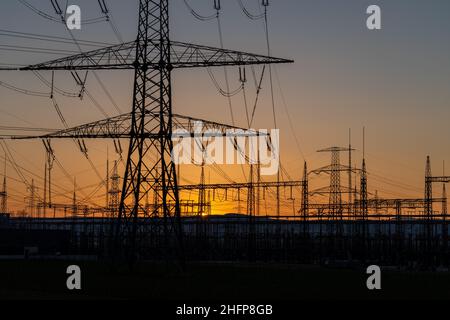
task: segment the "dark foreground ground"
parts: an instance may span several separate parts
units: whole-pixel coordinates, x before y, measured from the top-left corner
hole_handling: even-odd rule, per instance
[[[188,270],[184,273],[173,270],[167,272],[164,265],[140,264],[133,273],[125,270],[115,272],[105,264],[98,262],[22,261],[0,261],[0,299],[139,299],[193,301],[198,300],[220,302],[231,300],[236,301],[240,299],[256,301],[279,301],[305,299],[450,299],[450,273],[411,273],[391,271],[382,271],[382,291],[369,291],[366,287],[367,276],[364,269],[337,269],[306,266],[257,265],[197,264],[189,265]],[[66,287],[66,267],[71,264],[80,265],[82,272],[82,291],[69,291]]]

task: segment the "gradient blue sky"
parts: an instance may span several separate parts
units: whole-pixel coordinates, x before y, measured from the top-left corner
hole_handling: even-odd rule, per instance
[[[278,126],[281,130],[282,161],[293,178],[300,178],[305,157],[311,169],[329,163],[328,155],[315,153],[318,149],[332,145],[346,145],[348,141],[348,128],[352,128],[354,146],[360,151],[362,147],[362,127],[366,126],[366,144],[370,191],[378,190],[382,197],[417,197],[422,195],[425,158],[428,153],[432,157],[434,174],[442,173],[442,160],[450,161],[450,107],[450,2],[446,0],[391,0],[387,1],[345,0],[271,0],[269,10],[270,41],[273,55],[294,59],[296,64],[275,66],[280,83],[274,78]],[[174,112],[230,123],[227,100],[218,95],[205,70],[183,70],[174,72]],[[46,127],[61,127],[50,99],[23,96],[0,87],[0,125],[12,125]],[[262,21],[250,21],[244,16],[235,0],[222,0],[222,23],[225,47],[264,54],[267,48]],[[4,0],[0,5],[0,29],[69,37],[63,25],[43,19],[15,0]],[[170,0],[172,39],[215,46],[220,46],[216,21],[199,22],[192,17],[181,0]],[[87,163],[71,143],[54,142],[56,154],[72,176],[76,176],[81,186],[95,185]],[[109,8],[125,41],[136,39],[138,1],[107,0]],[[132,72],[98,72],[124,112],[131,109]],[[70,99],[56,96],[70,126],[101,119],[102,115],[85,100]],[[15,142],[7,142],[16,153],[18,163],[37,174],[43,170],[43,148],[40,142]],[[116,43],[117,39],[107,23],[86,26],[74,33],[77,38]],[[48,90],[30,73],[0,72],[0,80],[25,88],[38,91]],[[59,56],[0,51],[0,64],[29,64],[52,59]],[[268,82],[266,80],[261,102],[257,111],[255,126],[259,128],[273,128]],[[369,31],[366,27],[366,7],[377,3],[382,9],[382,31]],[[115,110],[94,79],[90,77],[87,87],[110,114],[115,115]],[[99,17],[100,11],[96,1],[69,0],[70,4],[80,4],[84,18]],[[106,144],[89,143],[91,156],[100,169],[104,170]],[[0,36],[0,44],[60,48],[52,44]],[[205,15],[213,14],[212,0],[187,0],[197,11]],[[241,94],[232,100],[239,125],[245,126],[243,100]],[[57,72],[57,85],[71,92],[75,89],[69,74]],[[70,182],[55,168],[54,181],[70,191]],[[53,14],[50,1],[28,0],[43,11]],[[231,88],[238,86],[237,69],[229,69]],[[243,0],[251,12],[258,12],[258,0]],[[25,192],[23,186],[16,184],[16,203]],[[250,102],[254,100],[254,87],[250,81],[248,96]],[[223,69],[214,69],[217,78],[223,85]],[[326,177],[313,182],[316,188],[327,184]],[[233,178],[242,180],[240,169],[229,172]],[[361,164],[361,151],[354,154],[356,166]],[[189,181],[198,181],[198,173],[185,176]],[[294,134],[300,142],[301,151],[296,147]],[[63,46],[64,49],[76,50],[76,46]],[[288,116],[294,127],[294,132],[290,130]],[[13,178],[16,174],[7,168]],[[43,72],[49,80],[51,74]],[[286,105],[281,101],[284,94]]]

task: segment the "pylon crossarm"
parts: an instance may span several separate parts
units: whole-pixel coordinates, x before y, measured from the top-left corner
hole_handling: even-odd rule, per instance
[[[354,173],[357,173],[361,171],[360,169],[354,168],[350,168],[350,167],[346,165],[339,164],[337,165],[328,165],[311,171],[307,174],[313,174],[317,175],[323,173],[329,173],[335,171],[343,171],[347,172],[350,171]]]
[[[430,180],[427,182],[438,183],[450,183],[450,176],[435,176],[431,177],[426,177],[426,180]]]
[[[115,69],[134,69],[135,53],[136,42],[133,41],[91,51],[57,59],[16,69],[25,71],[32,70],[92,70]]]
[[[54,132],[45,135],[31,136],[25,136],[11,137],[10,139],[22,140],[51,138],[54,139],[66,139],[70,138],[85,139],[102,139],[113,138],[118,139],[131,137],[132,114],[129,113],[90,123]],[[172,116],[173,130],[181,129],[185,130],[191,135],[196,135],[199,123],[202,127],[202,131],[211,130],[219,131],[225,135],[228,130],[240,130],[245,131],[245,129],[234,126],[186,116],[175,114]],[[159,132],[159,113],[148,112],[146,118],[145,138],[156,139],[160,137]]]
[[[245,65],[268,64],[293,63],[294,61],[286,59],[278,58],[255,54],[225,49],[211,47],[180,42],[171,42],[171,63],[174,68],[212,67],[217,66],[232,66]]]
[[[124,70],[137,68],[135,53],[137,41],[133,41],[86,52],[20,68],[4,68],[0,70],[20,70],[24,71],[41,70]],[[212,47],[179,42],[172,42],[170,46],[171,66],[173,68],[214,67],[215,66],[235,66],[246,65],[269,64],[292,63],[292,60],[272,57],[262,55]],[[152,69],[159,69],[161,67],[157,50],[153,50],[160,45],[154,41],[148,42],[147,68]]]

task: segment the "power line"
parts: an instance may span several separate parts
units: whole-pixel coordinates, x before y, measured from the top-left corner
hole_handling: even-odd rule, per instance
[[[58,131],[56,130],[58,129],[40,128],[27,127],[9,126],[4,126],[0,125],[0,130],[9,131],[19,131],[38,132],[47,132],[49,133]]]
[[[71,197],[65,195],[73,192],[73,190],[71,189],[66,189],[66,188],[52,182],[51,185],[55,188],[56,188],[60,190],[63,190],[58,193],[54,194],[57,196],[61,196],[68,199],[71,199]],[[21,166],[16,163],[15,164],[20,170],[25,172],[34,177],[41,180],[45,180],[41,176],[36,174],[22,166]],[[83,192],[84,189],[92,187],[94,185],[87,185],[89,186],[79,187],[75,190],[82,192]],[[9,175],[7,177],[12,180],[23,184],[23,180],[19,180]],[[70,175],[65,170],[61,164],[61,167],[68,176],[70,181],[72,182],[72,179]],[[9,162],[11,161],[6,158],[4,158],[4,160]],[[8,146],[10,150],[14,151],[14,149]]]
[[[6,45],[0,45],[0,50],[5,51],[13,51],[26,52],[35,53],[56,54],[74,54],[78,52],[72,50],[56,49],[37,47],[26,46]]]
[[[91,101],[93,104],[100,112],[105,118],[106,118],[110,117],[108,115],[103,108],[98,102],[91,94],[87,89],[85,91],[86,95]]]
[[[209,76],[212,82],[216,88],[219,93],[223,96],[229,98],[234,96],[238,94],[242,91],[242,87],[241,85],[236,89],[232,91],[227,90],[223,90],[215,77],[211,69],[212,68],[206,68]]]
[[[292,118],[290,114],[284,94],[282,88],[280,80],[278,74],[276,67],[275,70],[275,75],[278,85],[280,93],[282,104],[286,113],[290,129],[297,147],[304,161],[306,159],[300,143],[299,138],[298,138],[292,122]]]
[[[0,145],[1,145],[4,152],[7,158],[7,160],[11,165],[16,172],[19,177],[29,190],[33,189],[29,182],[28,182],[26,178],[23,174],[19,167],[17,166],[13,156],[5,141],[1,140],[3,141],[0,141]],[[40,199],[39,195],[38,196]]]
[[[67,123],[55,99],[51,96],[53,105],[59,117],[65,128],[69,128],[68,127]],[[90,93],[86,89],[86,93],[88,97],[93,103],[100,111],[106,118],[108,115],[103,109],[98,102],[94,99]],[[118,111],[120,110],[105,87],[96,73],[94,72],[95,77],[100,84],[102,88],[113,103]],[[84,151],[82,150],[91,167],[99,178],[103,181],[101,176],[90,159],[87,154],[87,150]],[[82,52],[81,46],[77,41],[72,32],[68,29],[67,29],[72,39],[77,46],[80,52]],[[47,81],[42,77],[38,74],[34,74],[42,81],[48,85],[48,81]],[[65,18],[60,11],[61,18],[64,22]],[[13,89],[17,91],[19,88],[9,86]],[[66,176],[69,176],[66,170],[64,170]],[[28,91],[23,90],[19,91],[24,93]],[[64,168],[59,164],[62,170]],[[53,84],[52,87],[53,90]]]
[[[16,0],[23,5],[28,8],[35,13],[44,18],[51,21],[61,23],[61,22],[59,19],[55,18],[49,14],[43,11],[38,9],[26,1],[24,0]]]
[[[237,0],[238,3],[241,9],[248,18],[252,20],[259,20],[263,18],[264,18],[264,14],[259,14],[255,15],[253,14],[248,10],[247,9],[242,1],[243,0]]]
[[[35,7],[25,0],[16,0],[20,3],[31,10],[32,11],[43,18],[53,22],[60,23],[65,23],[65,21],[54,17],[51,15]],[[96,18],[92,18],[84,20],[82,20],[83,25],[84,24],[92,24],[99,23],[105,21],[105,17],[98,17]],[[61,13],[62,15],[62,11],[58,11]],[[53,6],[54,2],[52,2]]]
[[[249,127],[251,127],[253,123],[255,116],[260,94],[262,87],[262,82],[264,77],[266,66],[263,66],[263,67],[259,83],[256,84],[257,89],[256,90],[256,95],[255,100],[252,111],[251,116],[250,123]],[[256,81],[255,73],[253,68],[252,67],[252,72]]]
[[[184,3],[192,15],[197,19],[201,21],[208,21],[212,20],[216,18],[217,14],[212,14],[208,16],[205,16],[198,13],[190,6],[187,0],[183,0]]]
[[[55,110],[57,113],[60,120],[66,129],[68,128],[68,125],[63,115],[59,106],[54,98],[52,97],[51,99]]]
[[[40,34],[21,32],[4,29],[0,29],[0,35],[5,36],[30,39],[34,40],[54,42],[61,43],[74,44],[73,39],[64,37],[44,35]],[[79,39],[75,39],[77,43],[78,43],[84,46],[93,46],[98,47],[111,46],[112,44],[110,43],[94,41]]]
[[[105,0],[98,0],[98,3],[103,14],[106,20],[111,27],[116,37],[120,43],[123,43],[123,39],[117,27],[111,12],[109,10]]]
[[[18,87],[2,81],[0,81],[0,86],[1,86],[10,90],[27,95],[39,97],[49,97],[50,94],[45,92],[41,92],[28,90],[21,88]]]
[[[270,88],[272,105],[272,109],[274,124],[275,128],[277,128],[277,122],[275,106],[274,94],[273,85],[272,72],[272,68],[270,64],[269,67],[269,72]],[[267,10],[267,6],[265,6],[264,11],[264,15],[265,33],[267,45],[267,52],[268,56],[271,56],[271,51],[269,35],[268,24]]]
[[[96,79],[100,85],[102,89],[110,100],[120,115],[121,112],[120,109],[105,86],[104,85],[100,78],[95,71],[91,71]],[[108,115],[100,105],[86,89],[85,91],[89,98],[105,117],[108,117]],[[83,50],[82,50],[80,45],[77,40],[74,36],[70,29],[66,27],[66,29],[74,42],[78,48],[79,52],[83,54]],[[61,19],[65,21],[65,18],[61,13]],[[87,72],[86,75],[87,77]]]
[[[94,70],[93,72],[92,72],[97,81],[107,97],[110,101],[116,110],[118,114],[122,114],[123,113],[122,111],[112,96],[109,91],[104,84],[98,75]]]
[[[79,97],[79,94],[75,93],[68,92],[61,89],[53,85],[47,80],[37,71],[33,71],[33,72],[38,79],[44,84],[51,89],[52,89],[63,96],[72,98]]]

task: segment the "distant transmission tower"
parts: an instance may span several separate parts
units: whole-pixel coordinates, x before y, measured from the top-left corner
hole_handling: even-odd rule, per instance
[[[4,213],[3,214],[7,213],[7,184],[6,175],[7,171],[6,166],[6,154],[5,157],[4,170],[3,177],[3,187],[1,192],[0,193],[0,213]]]
[[[331,147],[329,148],[320,150],[317,152],[327,152],[331,153],[331,165],[328,171],[330,175],[329,198],[329,215],[332,220],[342,220],[343,216],[342,196],[341,177],[341,171],[347,171],[351,169],[341,166],[340,159],[340,152],[349,151],[354,149],[343,147]],[[347,191],[350,192],[350,190]]]
[[[34,182],[34,180],[33,178],[30,186],[29,189],[30,194],[29,199],[29,205],[30,211],[29,213],[30,217],[34,217],[36,205],[36,190]]]
[[[432,219],[433,210],[432,205],[433,203],[432,198],[432,178],[431,165],[430,158],[431,157],[427,156],[425,174],[425,215],[427,220],[431,221]]]
[[[308,234],[309,230],[308,218],[309,214],[309,195],[308,176],[307,167],[307,163],[305,160],[304,164],[302,186],[301,208],[300,212],[303,219],[304,225],[303,231],[304,235]]]
[[[76,193],[76,187],[77,189],[76,183],[76,179],[74,178],[73,192],[72,203],[72,216],[75,217],[77,216],[78,212],[77,198]]]
[[[109,196],[108,198],[109,202],[108,205],[109,209],[109,213],[111,217],[117,217],[119,209],[120,200],[120,188],[119,190],[120,177],[118,174],[117,161],[114,162],[113,172],[110,178],[111,182],[111,187],[108,192]]]
[[[444,182],[442,185],[442,226],[443,242],[443,246],[444,250],[446,250],[448,246],[448,232],[447,211],[447,198],[446,185]],[[444,167],[443,174],[445,177],[445,169]]]
[[[309,211],[309,198],[308,183],[308,179],[307,164],[305,160],[304,164],[302,186],[302,193],[301,208],[300,212],[302,216],[304,221],[306,221],[308,217]]]
[[[205,176],[205,156],[203,151],[200,177],[200,178],[198,194],[198,210],[197,214],[199,219],[203,219],[201,218],[207,213],[206,207],[207,209],[206,200],[206,196],[205,183],[206,185]]]
[[[447,214],[447,198],[446,185],[444,182],[442,185],[442,218],[444,221],[445,222]],[[443,164],[443,176],[445,176],[445,161]]]

